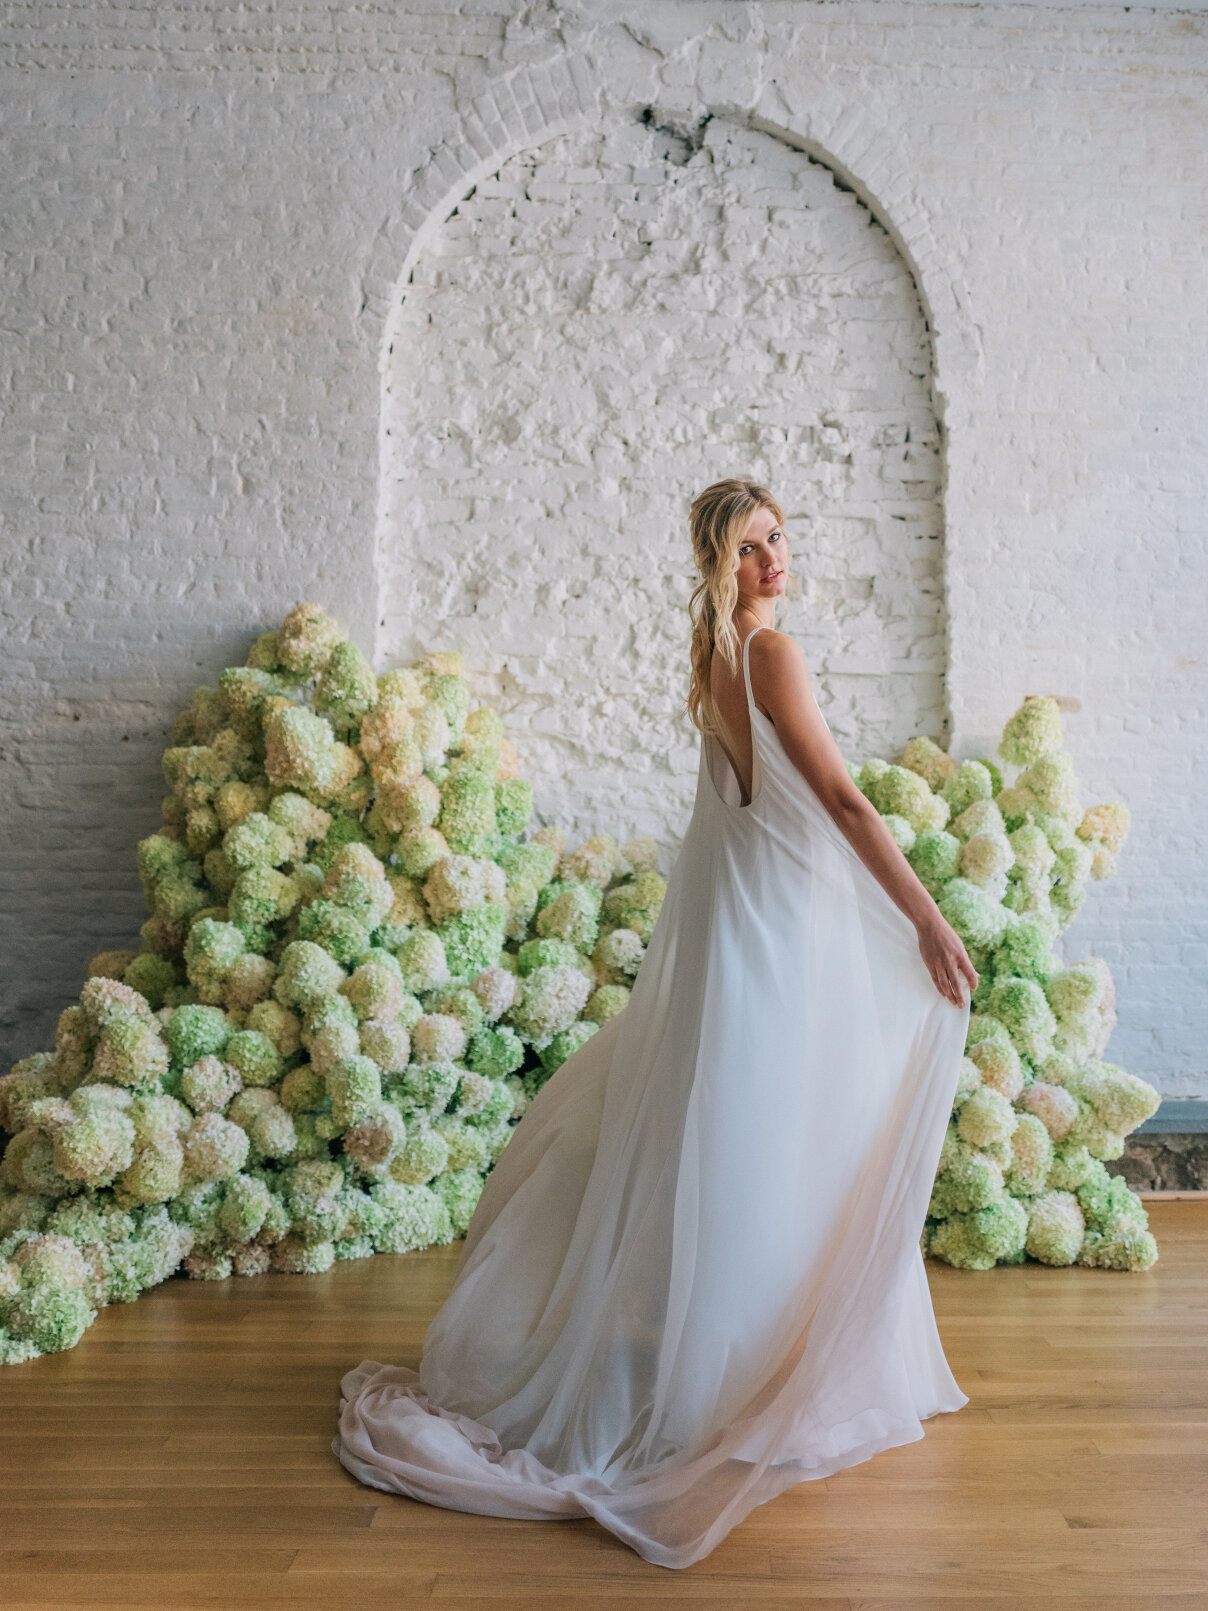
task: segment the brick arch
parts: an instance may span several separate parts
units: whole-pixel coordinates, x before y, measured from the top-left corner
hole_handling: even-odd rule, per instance
[[[381,369],[391,336],[390,313],[401,301],[400,292],[431,231],[438,229],[460,198],[510,156],[602,115],[602,100],[578,57],[567,53],[543,64],[522,67],[493,83],[490,90],[476,97],[458,120],[456,128],[414,173],[413,181],[397,209],[383,221],[374,240],[362,277],[361,319],[376,342]]]
[[[942,607],[947,616],[954,516],[963,530],[972,479],[963,471],[953,475],[952,432],[962,421],[981,360],[976,328],[946,270],[917,189],[896,145],[858,107],[811,89],[808,106],[789,107],[778,93],[747,106],[718,104],[686,108],[656,96],[639,100],[609,98],[578,60],[562,57],[541,67],[519,69],[471,104],[452,133],[415,172],[398,210],[383,220],[362,278],[361,331],[377,346],[379,375],[385,388],[412,271],[460,202],[506,162],[559,137],[640,120],[680,138],[690,151],[701,142],[703,124],[714,118],[775,140],[829,171],[839,188],[848,190],[885,232],[920,306],[929,338],[931,409],[939,428]],[[379,555],[374,577],[378,652],[393,654],[385,627],[386,587]],[[947,727],[953,720],[952,689],[949,685],[937,709]],[[386,529],[384,506],[379,505],[379,534]],[[386,394],[383,389],[382,431],[386,425]],[[949,641],[946,668],[953,666]],[[383,464],[388,444],[382,435]]]
[[[361,322],[383,365],[392,333],[391,314],[402,302],[401,292],[430,232],[438,228],[463,195],[513,154],[606,115],[633,115],[637,108],[612,103],[577,54],[564,53],[544,63],[519,67],[472,101],[452,132],[416,171],[407,192],[379,227],[362,274]],[[936,404],[942,423],[951,428],[951,376],[980,366],[980,343],[968,308],[949,275],[897,145],[863,107],[824,84],[812,85],[807,99],[791,107],[773,80],[755,105],[699,107],[684,115],[658,101],[658,119],[689,128],[716,114],[778,138],[826,166],[867,206],[892,239],[913,279],[932,331]]]

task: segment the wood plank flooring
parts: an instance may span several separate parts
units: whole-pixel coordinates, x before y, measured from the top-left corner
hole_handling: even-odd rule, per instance
[[[710,1557],[681,1572],[650,1565],[593,1522],[519,1522],[444,1511],[360,1486],[331,1455],[341,1375],[364,1358],[416,1364],[425,1325],[450,1283],[460,1246],[339,1264],[321,1277],[261,1276],[212,1284],[176,1278],[129,1304],[107,1307],[75,1350],[0,1370],[0,1603],[9,1611],[180,1611],[292,1607],[371,1611],[429,1605],[444,1611],[682,1606],[736,1610],[797,1606],[813,1611],[1182,1611],[1208,1606],[1208,1202],[1167,1200],[1147,1203],[1162,1257],[1151,1271],[1134,1274],[1034,1266],[962,1273],[929,1261],[928,1272],[945,1350],[970,1405],[925,1423],[926,1437],[825,1480],[805,1483],[755,1510]]]

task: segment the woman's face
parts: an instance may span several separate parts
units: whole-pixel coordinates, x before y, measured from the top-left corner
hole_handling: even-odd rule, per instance
[[[773,599],[784,594],[790,555],[787,538],[772,511],[761,506],[752,517],[745,535],[738,548],[739,563],[736,578],[740,603],[751,604],[760,599]]]

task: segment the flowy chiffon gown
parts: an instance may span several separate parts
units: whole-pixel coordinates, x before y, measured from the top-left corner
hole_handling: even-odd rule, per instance
[[[934,986],[911,923],[865,866],[788,755],[751,693],[748,633],[741,656],[753,747],[752,800],[746,805],[721,745],[703,738],[694,809],[627,1006],[578,1049],[539,1090],[487,1178],[461,1252],[453,1287],[426,1333],[419,1368],[367,1359],[342,1377],[336,1456],[361,1483],[460,1511],[518,1518],[594,1518],[651,1563],[681,1569],[706,1556],[751,1509],[793,1485],[833,1474],[924,1435],[921,1420],[968,1403],[947,1365],[937,1330],[919,1242],[966,1039],[970,1005],[950,1002]]]

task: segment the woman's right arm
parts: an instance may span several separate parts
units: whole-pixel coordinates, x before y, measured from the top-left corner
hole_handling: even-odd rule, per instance
[[[867,867],[916,928],[921,953],[938,991],[959,1007],[965,1004],[964,983],[975,989],[979,979],[963,943],[919,879],[879,813],[852,780],[837,745],[818,708],[800,646],[786,634],[766,630],[755,635],[749,647],[752,692],[758,705],[772,720],[785,751]]]

